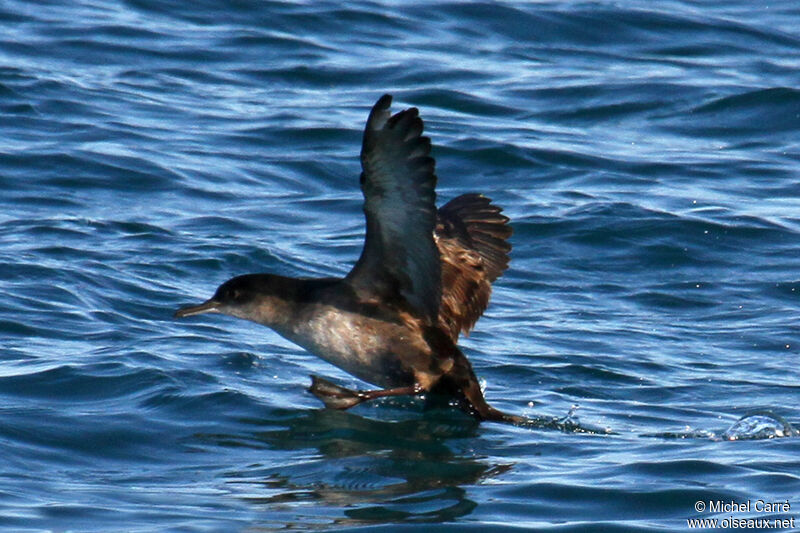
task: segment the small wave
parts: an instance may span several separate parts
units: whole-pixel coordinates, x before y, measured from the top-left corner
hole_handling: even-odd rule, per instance
[[[708,136],[730,138],[745,136],[750,143],[755,138],[771,137],[775,135],[797,130],[800,113],[800,90],[786,87],[772,87],[752,90],[736,94],[721,96],[690,110],[686,118],[675,120],[675,124],[681,124],[677,129],[689,132],[696,136]]]

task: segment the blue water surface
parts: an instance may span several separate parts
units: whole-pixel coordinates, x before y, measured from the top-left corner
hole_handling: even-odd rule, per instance
[[[795,2],[709,1],[483,2],[311,2],[128,0],[5,0],[0,6],[0,526],[9,531],[176,531],[353,530],[626,532],[687,530],[689,518],[800,518],[800,370],[800,9]],[[306,390],[312,372],[356,388],[366,386],[261,327],[219,315],[173,321],[177,306],[201,301],[234,274],[265,271],[294,276],[344,275],[359,255],[364,231],[358,180],[361,133],[370,105],[384,92],[396,95],[394,107],[419,106],[437,158],[440,202],[469,191],[483,192],[505,208],[514,228],[511,268],[495,287],[492,304],[470,337],[461,341],[493,405],[509,412],[560,419],[600,430],[597,434],[476,423],[455,409],[425,410],[417,399],[385,400],[341,412],[326,411]],[[695,506],[716,501],[788,501],[790,511],[721,513]]]

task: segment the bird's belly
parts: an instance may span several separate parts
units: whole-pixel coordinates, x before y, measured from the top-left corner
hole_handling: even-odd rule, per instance
[[[414,381],[413,365],[426,347],[421,337],[400,323],[388,322],[353,313],[344,312],[340,309],[331,308],[316,313],[308,320],[300,320],[286,337],[315,355],[364,381],[383,387],[395,387],[412,385]]]

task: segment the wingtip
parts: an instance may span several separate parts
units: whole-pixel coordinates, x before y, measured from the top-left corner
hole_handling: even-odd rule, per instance
[[[386,93],[379,98],[374,107],[382,109],[388,109],[391,105],[393,97],[391,94]]]
[[[392,95],[387,93],[380,97],[377,102],[373,106],[368,118],[366,131],[382,129],[391,116],[391,114],[389,110],[392,102]]]
[[[388,118],[390,115],[390,109],[393,98],[392,95],[387,93],[380,97],[374,105],[372,109],[370,114],[373,116],[385,116]]]

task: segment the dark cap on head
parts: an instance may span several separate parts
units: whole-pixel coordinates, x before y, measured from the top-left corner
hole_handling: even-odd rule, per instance
[[[180,308],[173,315],[177,318],[181,318],[209,312],[223,312],[227,308],[248,303],[259,293],[271,293],[269,279],[273,276],[265,275],[243,275],[231,279],[220,285],[212,298],[200,304]]]
[[[181,308],[175,314],[176,319],[203,313],[213,312],[248,320],[267,326],[281,334],[290,332],[292,326],[304,312],[320,303],[321,290],[337,285],[341,281],[330,278],[292,278],[270,274],[249,274],[229,279],[219,287],[212,298],[200,304]],[[341,299],[334,297],[337,302]]]

